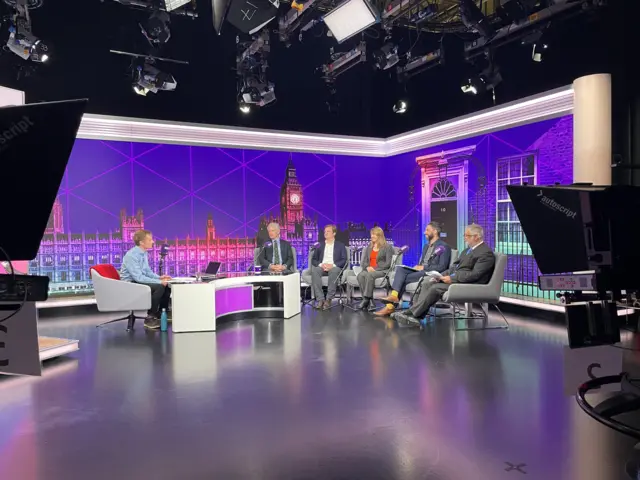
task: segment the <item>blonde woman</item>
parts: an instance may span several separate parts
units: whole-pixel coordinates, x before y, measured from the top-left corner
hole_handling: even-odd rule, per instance
[[[357,307],[359,309],[366,309],[369,305],[372,299],[375,285],[375,280],[379,278],[383,278],[387,273],[391,265],[394,251],[392,246],[387,243],[383,231],[380,227],[375,227],[370,230],[371,242],[365,249],[362,254],[361,267],[362,271],[356,276],[362,293],[362,300]]]

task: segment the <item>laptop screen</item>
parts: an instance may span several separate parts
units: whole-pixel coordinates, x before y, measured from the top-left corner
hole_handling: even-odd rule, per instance
[[[217,274],[221,264],[220,262],[209,262],[209,263],[206,268],[205,273],[210,275],[214,275]]]

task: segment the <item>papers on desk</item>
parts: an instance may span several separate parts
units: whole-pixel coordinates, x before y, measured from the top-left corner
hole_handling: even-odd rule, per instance
[[[168,283],[192,283],[196,282],[196,278],[192,277],[175,277],[168,281]]]

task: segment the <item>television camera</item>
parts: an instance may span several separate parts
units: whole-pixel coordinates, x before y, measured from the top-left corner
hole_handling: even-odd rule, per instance
[[[542,290],[560,290],[564,301],[570,348],[581,348],[614,344],[620,341],[620,326],[617,308],[637,308],[640,277],[638,270],[640,255],[636,237],[631,231],[628,212],[638,211],[640,207],[640,187],[624,186],[593,186],[586,183],[567,186],[506,186],[508,193],[540,271],[539,286]],[[640,430],[614,418],[620,415],[640,409],[640,380],[632,379],[626,372],[618,375],[592,378],[580,385],[577,395],[578,404],[590,416],[605,425],[640,441]],[[609,384],[620,384],[621,392],[594,406],[586,400],[587,393]]]

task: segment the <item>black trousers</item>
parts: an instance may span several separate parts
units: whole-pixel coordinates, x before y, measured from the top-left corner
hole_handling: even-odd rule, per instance
[[[428,283],[428,277],[423,282],[421,291],[417,299],[414,300],[414,303],[410,310],[415,318],[422,318],[428,313],[430,308],[437,303],[448,289],[450,285],[443,283]]]
[[[141,284],[149,286],[151,290],[151,308],[148,312],[148,315],[159,316],[160,312],[164,309],[168,309],[170,300],[171,292],[170,285],[165,286],[161,284],[155,284],[141,283]]]

